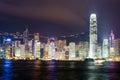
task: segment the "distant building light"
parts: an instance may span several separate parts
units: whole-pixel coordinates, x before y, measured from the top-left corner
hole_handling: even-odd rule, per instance
[[[11,41],[11,39],[9,38],[7,39],[5,40],[7,41]]]
[[[5,50],[1,49],[0,51],[3,52]]]

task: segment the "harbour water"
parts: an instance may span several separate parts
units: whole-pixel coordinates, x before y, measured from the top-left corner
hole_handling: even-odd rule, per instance
[[[102,65],[94,65],[91,61],[89,64],[89,62],[71,61],[49,61],[31,60],[0,60],[0,80],[120,80],[120,63],[118,62],[106,62]]]

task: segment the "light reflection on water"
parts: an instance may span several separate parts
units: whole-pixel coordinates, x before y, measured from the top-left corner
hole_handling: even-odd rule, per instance
[[[3,62],[2,69],[2,77],[0,77],[0,80],[12,80],[12,75],[13,77],[12,70],[12,61],[8,60],[4,60]]]
[[[101,71],[104,69],[100,69],[104,67],[102,66],[87,66],[88,69],[86,73],[85,72],[86,78],[86,80],[110,80],[108,78],[108,74],[106,74],[106,72]]]
[[[63,61],[44,61],[36,60],[26,61],[22,60],[18,61],[7,60],[4,60],[0,61],[0,80],[120,80],[120,72],[119,74],[120,68],[120,63],[111,62],[107,62],[104,64],[100,66],[93,65],[93,63],[75,62],[76,61],[71,62]]]
[[[48,73],[46,77],[46,80],[57,80],[57,78],[56,75],[57,77],[55,70],[56,64],[55,63],[57,62],[53,61],[49,61],[51,62],[47,62],[47,65]]]

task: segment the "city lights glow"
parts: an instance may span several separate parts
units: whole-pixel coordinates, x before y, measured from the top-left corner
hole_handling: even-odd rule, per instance
[[[14,38],[8,38],[8,34],[5,36],[4,34],[3,41],[0,47],[0,59],[12,59],[17,60],[21,59],[26,60],[36,60],[34,59],[41,60],[55,60],[72,61],[85,61],[87,57],[87,59],[92,59],[96,60],[96,59],[100,60],[104,58],[105,58],[106,61],[120,61],[119,56],[120,50],[119,52],[119,47],[120,39],[115,39],[114,36],[115,36],[112,29],[109,38],[103,39],[101,40],[103,41],[101,45],[98,44],[98,35],[97,20],[97,16],[95,13],[91,13],[93,14],[90,14],[90,18],[89,33],[89,41],[78,41],[80,42],[76,44],[76,42],[72,41],[66,41],[70,38],[75,38],[73,39],[80,38],[81,38],[80,35],[84,36],[85,34],[85,32],[79,33],[72,33],[68,35],[62,36],[59,37],[64,39],[59,39],[56,37],[48,37],[42,36],[37,32],[33,34],[29,34],[29,31],[27,27],[23,33],[23,36],[22,34],[18,35],[19,32],[18,32],[14,35],[10,35]],[[43,42],[42,43],[41,38],[45,38],[45,42]],[[19,35],[20,36],[22,35],[22,38],[19,39]],[[101,63],[100,61],[94,62],[97,63]],[[31,35],[33,36],[31,39],[29,35]]]

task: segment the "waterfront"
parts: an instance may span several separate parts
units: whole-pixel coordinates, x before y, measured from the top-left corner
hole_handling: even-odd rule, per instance
[[[0,80],[120,80],[120,72],[119,74],[120,69],[120,67],[119,69],[120,63],[118,62],[106,62],[102,65],[95,65],[91,63],[86,62],[72,61],[48,61],[32,60],[26,61],[28,60],[1,60],[0,63]]]

